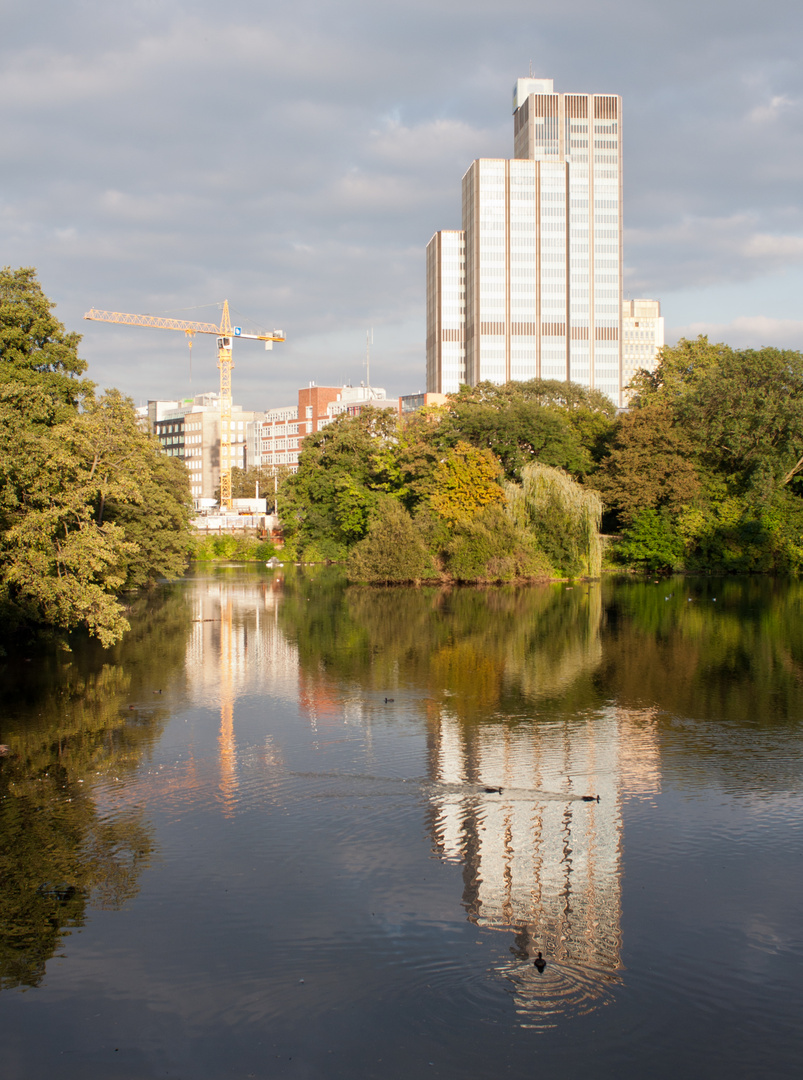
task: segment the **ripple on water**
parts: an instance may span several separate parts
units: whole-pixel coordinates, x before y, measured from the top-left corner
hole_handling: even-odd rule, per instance
[[[508,981],[522,1027],[546,1031],[574,1018],[585,1015],[614,1001],[616,991],[622,982],[620,973],[588,964],[577,964],[548,960],[543,972],[539,972],[532,960],[509,962],[494,970]]]

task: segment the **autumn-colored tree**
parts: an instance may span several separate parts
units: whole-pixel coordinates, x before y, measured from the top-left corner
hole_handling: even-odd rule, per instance
[[[504,493],[499,483],[500,465],[489,450],[480,450],[467,442],[459,441],[453,450],[446,452],[432,473],[429,503],[433,510],[451,525],[470,517],[487,506],[504,501]]]

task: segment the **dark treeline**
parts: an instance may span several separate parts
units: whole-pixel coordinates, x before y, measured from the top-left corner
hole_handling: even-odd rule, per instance
[[[31,268],[0,270],[0,616],[4,639],[18,638],[20,630],[44,625],[65,630],[81,627],[110,646],[128,627],[119,593],[140,588],[160,577],[182,573],[186,565],[190,507],[189,486],[183,462],[163,456],[158,441],[140,427],[132,402],[114,389],[97,395],[94,384],[83,377],[87,364],[78,355],[79,335],[65,331]]]
[[[769,348],[738,351],[701,337],[662,351],[661,361],[652,376],[643,371],[634,383],[635,397],[629,412],[617,421],[601,464],[591,481],[601,493],[613,527],[624,530],[619,550],[622,559],[650,569],[677,569],[708,572],[798,572],[803,564],[803,506],[799,473],[803,467],[803,354]]]

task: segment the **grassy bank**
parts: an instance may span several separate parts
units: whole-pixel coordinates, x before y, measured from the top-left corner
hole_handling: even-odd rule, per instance
[[[275,547],[269,540],[261,540],[252,536],[236,536],[228,534],[195,536],[190,546],[189,555],[192,560],[202,562],[229,561],[265,561],[278,554]]]

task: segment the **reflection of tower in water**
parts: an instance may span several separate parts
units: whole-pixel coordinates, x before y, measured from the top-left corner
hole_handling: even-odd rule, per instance
[[[437,850],[447,860],[464,862],[464,903],[470,919],[483,927],[512,932],[511,959],[503,965],[524,1024],[540,1027],[553,1025],[563,1016],[589,1011],[605,1001],[618,981],[621,967],[621,820],[622,775],[634,772],[633,752],[626,745],[635,733],[648,759],[658,755],[654,740],[636,732],[621,713],[611,710],[571,720],[466,725],[444,711],[438,720],[431,745],[431,774],[437,783],[433,793],[433,827]],[[540,950],[548,962],[542,974],[532,962]],[[599,802],[582,801],[587,794],[599,795]]]

